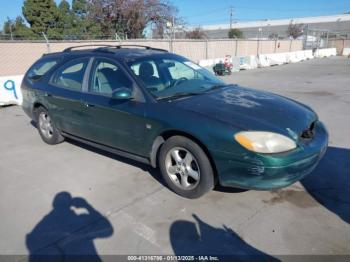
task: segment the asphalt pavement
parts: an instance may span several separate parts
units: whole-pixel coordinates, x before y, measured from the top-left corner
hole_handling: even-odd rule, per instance
[[[83,250],[85,254],[105,255],[124,254],[177,254],[205,253],[218,254],[254,254],[278,257],[286,255],[350,255],[350,134],[350,67],[344,58],[319,59],[293,64],[241,72],[222,78],[227,82],[278,93],[307,104],[313,108],[328,128],[330,135],[329,149],[317,169],[305,179],[287,188],[271,192],[222,188],[218,188],[200,199],[192,200],[181,198],[164,187],[158,171],[144,165],[73,142],[67,142],[54,146],[44,144],[29,119],[18,106],[0,108],[0,237],[0,255],[29,255],[35,251],[51,249],[58,254],[68,251],[74,254]]]

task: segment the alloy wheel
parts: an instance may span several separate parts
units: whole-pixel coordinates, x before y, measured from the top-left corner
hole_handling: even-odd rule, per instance
[[[177,147],[170,150],[167,154],[165,159],[165,163],[167,174],[173,183],[180,188],[184,190],[190,190],[196,187],[200,180],[200,169],[196,159],[193,154],[186,149],[181,147]]]
[[[45,138],[50,139],[52,138],[53,134],[53,127],[52,122],[50,117],[47,113],[43,112],[39,114],[39,127],[41,132]]]

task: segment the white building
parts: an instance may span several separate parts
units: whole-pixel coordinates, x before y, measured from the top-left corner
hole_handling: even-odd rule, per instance
[[[332,36],[345,37],[350,38],[350,14],[342,14],[340,15],[335,15],[314,17],[294,18],[290,19],[272,20],[267,19],[263,20],[247,22],[237,22],[233,23],[232,28],[237,28],[244,32],[243,33],[245,38],[267,38],[275,33],[280,37],[287,37],[287,30],[290,23],[297,24],[303,24],[305,30],[308,29],[311,33],[316,32],[329,32]],[[230,27],[230,24],[219,24],[217,25],[205,25],[201,27],[209,38],[227,38]],[[195,26],[189,29],[190,30],[196,27]]]

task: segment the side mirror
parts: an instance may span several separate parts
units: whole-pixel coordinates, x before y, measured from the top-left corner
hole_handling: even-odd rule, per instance
[[[125,100],[132,99],[132,90],[131,90],[127,88],[118,88],[120,89],[116,89],[113,93],[113,96],[112,97],[116,99]]]

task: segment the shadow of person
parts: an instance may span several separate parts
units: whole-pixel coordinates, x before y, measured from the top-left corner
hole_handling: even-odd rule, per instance
[[[30,254],[29,261],[101,261],[93,242],[97,238],[103,238],[110,237],[113,233],[113,227],[106,217],[105,217],[96,210],[84,199],[78,197],[74,198],[67,192],[61,192],[56,195],[53,201],[53,208],[34,228],[26,237],[26,245]]]
[[[310,195],[326,208],[337,215],[343,220],[348,223],[350,223],[350,196],[349,192],[350,184],[350,150],[342,148],[329,147],[324,157],[316,169],[309,175],[304,178],[301,182]]]
[[[170,239],[173,250],[176,256],[187,255],[194,255],[207,256],[212,255],[219,256],[221,261],[231,261],[235,260],[248,261],[254,260],[265,261],[280,261],[262,252],[251,246],[242,239],[231,229],[224,226],[221,228],[216,228],[204,222],[197,216],[193,214],[196,223],[184,220],[175,221],[170,228]]]

